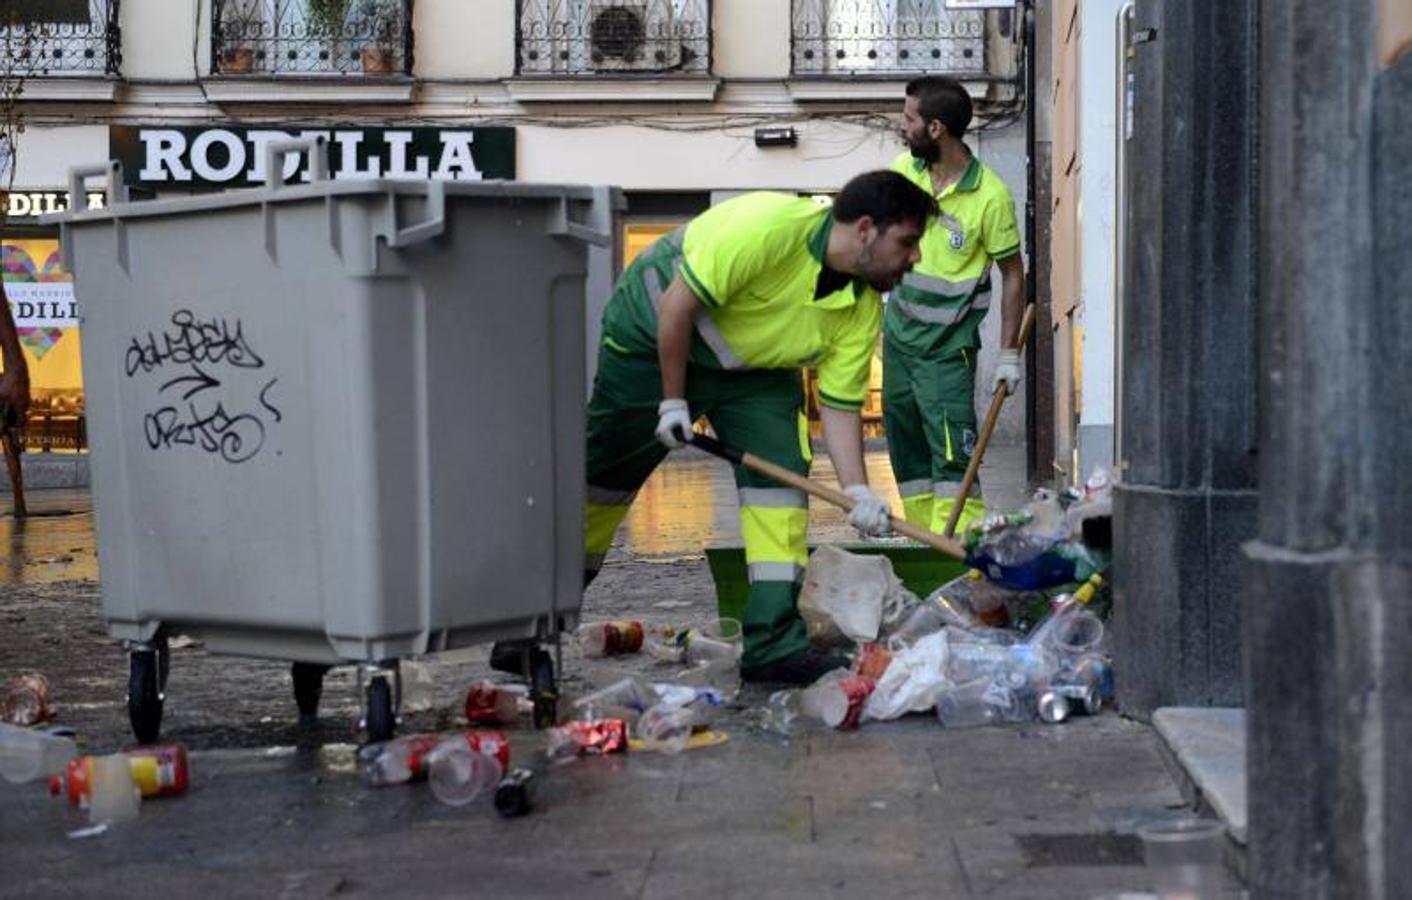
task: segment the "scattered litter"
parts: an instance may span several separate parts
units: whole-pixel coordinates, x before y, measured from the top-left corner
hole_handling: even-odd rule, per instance
[[[435,700],[434,681],[431,668],[427,663],[410,659],[402,659],[398,665],[398,675],[401,687],[401,710],[405,713],[425,712],[433,708]]]
[[[30,726],[53,717],[58,709],[54,705],[50,682],[43,674],[35,672],[19,676],[0,688],[0,722],[18,726]]]
[[[600,719],[583,721],[572,721],[549,730],[546,752],[551,759],[562,759],[586,755],[601,755],[622,752],[628,750],[628,728],[623,719]]]
[[[85,839],[98,836],[103,834],[110,828],[107,822],[74,830],[67,833],[68,839]]]
[[[686,742],[683,750],[690,751],[709,748],[725,744],[729,741],[729,734],[720,730],[705,729],[707,730],[694,731]],[[630,738],[629,744],[630,749],[635,752],[651,752],[654,748],[649,746],[646,742],[638,738]]]
[[[62,773],[69,762],[77,756],[77,745],[69,738],[7,724],[0,722],[0,776],[12,783],[26,783]]]
[[[468,689],[464,707],[465,718],[472,724],[509,724],[517,720],[532,704],[528,697],[528,686],[513,684],[498,684],[485,680],[473,683]]]
[[[190,782],[189,756],[186,746],[179,744],[135,748],[115,755],[127,761],[132,782],[143,799],[174,796],[186,792]],[[69,761],[61,774],[50,776],[49,789],[52,796],[64,796],[75,806],[91,806],[98,777],[98,764],[104,757],[82,756]]]
[[[407,735],[390,741],[370,744],[360,749],[358,755],[358,770],[364,784],[371,787],[380,787],[422,780],[428,775],[427,756],[443,741],[453,737],[459,740],[470,750],[494,756],[503,768],[509,768],[509,744],[505,734],[499,731],[467,729],[450,735],[428,734]]]
[[[202,642],[186,635],[175,635],[169,639],[168,644],[169,649],[180,649],[197,648],[202,646]]]
[[[467,805],[479,797],[491,795],[500,783],[506,768],[492,752],[485,752],[484,745],[473,746],[458,735],[453,735],[439,742],[425,757],[430,791],[441,803],[452,806]]]
[[[627,676],[605,687],[577,699],[572,704],[576,718],[583,720],[611,718],[634,719],[650,708],[662,701],[660,696],[653,686],[636,676]]]
[[[613,622],[587,623],[580,625],[574,636],[574,642],[585,656],[598,658],[610,656],[633,654],[641,650],[644,638],[644,629],[641,621],[614,621]]]
[[[826,545],[816,550],[810,557],[798,603],[800,614],[804,621],[811,641],[818,646],[837,646],[852,641],[876,641],[883,623],[897,620],[905,609],[916,603],[916,598],[907,591],[893,571],[891,562],[886,556],[854,554],[836,547]]]
[[[93,757],[89,774],[87,804],[90,820],[95,824],[119,823],[137,818],[140,812],[142,797],[141,789],[134,779],[129,759],[121,755]]]
[[[507,818],[522,816],[532,809],[534,800],[536,776],[532,769],[514,769],[506,775],[497,786],[494,795],[494,807],[501,816]]]
[[[1062,722],[1075,715],[1095,715],[1113,698],[1113,670],[1104,644],[1106,602],[1098,599],[1110,545],[1091,547],[1086,543],[1111,513],[1111,472],[1096,473],[1080,494],[1037,491],[1025,509],[993,516],[967,534],[968,562],[977,568],[937,589],[923,602],[902,588],[885,556],[859,556],[823,546],[812,555],[798,605],[813,642],[826,646],[853,645],[852,669],[830,672],[802,691],[777,691],[754,715],[762,730],[789,737],[802,717],[842,730],[932,709],[943,726],[954,729],[1004,722]],[[1049,595],[1067,584],[1071,589]]]
[[[653,607],[657,609],[669,610],[685,608],[689,607],[693,605],[691,601],[681,600],[665,600],[654,603]]]

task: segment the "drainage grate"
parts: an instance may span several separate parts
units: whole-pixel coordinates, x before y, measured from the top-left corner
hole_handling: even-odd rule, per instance
[[[1027,867],[1077,867],[1142,866],[1144,862],[1143,846],[1137,835],[1109,833],[1074,833],[1070,834],[1016,834],[1013,839],[1025,856]]]

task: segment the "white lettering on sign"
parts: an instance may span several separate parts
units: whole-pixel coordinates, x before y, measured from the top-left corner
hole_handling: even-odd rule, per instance
[[[246,165],[246,143],[231,132],[223,129],[216,129],[200,133],[192,143],[190,148],[191,168],[198,177],[208,181],[218,182],[230,180],[244,170]],[[210,152],[214,144],[220,144],[226,148],[226,162],[218,168],[211,162]]]
[[[144,147],[144,166],[138,175],[142,181],[162,182],[169,181],[182,183],[191,181],[191,173],[182,160],[186,150],[186,138],[180,131],[161,129],[144,129],[139,134]]]
[[[471,149],[474,134],[469,132],[448,132],[441,134],[442,152],[435,175],[437,179],[456,180],[482,180],[482,172],[476,167]]]
[[[6,204],[6,215],[10,217],[27,217],[66,210],[69,205],[67,192],[54,190],[33,192],[12,192],[7,195]],[[86,209],[102,209],[105,204],[105,195],[101,192],[87,192],[85,199]]]
[[[196,180],[217,184],[240,181],[257,183],[265,181],[267,148],[274,141],[321,136],[331,143],[330,161],[336,179],[377,177],[477,181],[485,177],[475,158],[473,130],[437,132],[440,147],[426,154],[412,151],[416,133],[409,129],[390,129],[379,132],[360,129],[303,130],[295,134],[279,130],[253,129],[243,132],[222,128],[203,130],[189,141],[180,129],[145,128],[137,130],[142,150],[142,164],[136,179],[146,184],[189,184]],[[289,154],[285,156],[283,176],[307,182],[313,179],[306,154]]]
[[[45,327],[73,327],[78,325],[78,313],[72,282],[8,282],[5,286],[6,299],[9,301],[16,326],[20,328]]]
[[[387,175],[391,178],[406,178],[410,177],[425,179],[429,177],[428,160],[423,156],[416,157],[413,170],[407,170],[407,149],[414,136],[410,131],[390,131],[385,133],[384,140],[390,150],[390,157]]]

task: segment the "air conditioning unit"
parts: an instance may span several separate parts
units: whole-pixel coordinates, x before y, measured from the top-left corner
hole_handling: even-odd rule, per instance
[[[658,71],[676,68],[682,64],[682,46],[671,0],[588,0],[588,14],[583,34],[588,46],[588,67],[594,71]]]

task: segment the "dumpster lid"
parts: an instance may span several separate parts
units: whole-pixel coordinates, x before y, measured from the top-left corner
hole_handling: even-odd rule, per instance
[[[513,201],[536,200],[572,200],[593,201],[609,193],[613,209],[622,209],[624,205],[620,189],[588,186],[492,180],[473,182],[370,178],[326,180],[280,187],[239,188],[199,195],[136,201],[126,200],[126,190],[110,188],[106,193],[106,207],[97,209],[74,209],[40,215],[41,224],[67,224],[178,215],[203,210],[226,209],[331,197],[390,194],[423,197],[435,191],[451,196],[495,198]],[[72,196],[83,196],[82,185]]]

